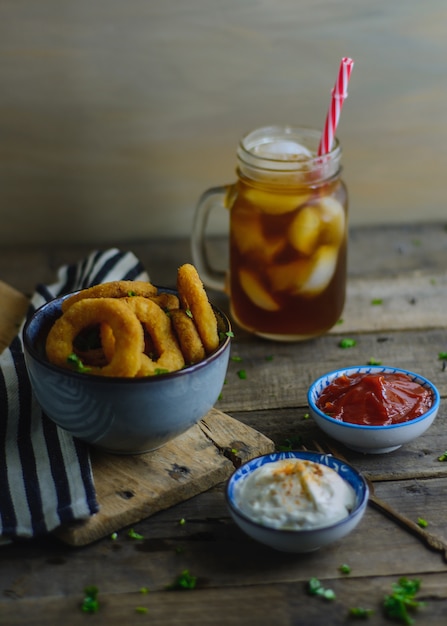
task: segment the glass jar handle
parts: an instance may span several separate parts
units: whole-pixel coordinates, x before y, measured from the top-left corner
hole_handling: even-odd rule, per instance
[[[191,241],[191,249],[193,262],[203,282],[208,287],[220,291],[225,291],[225,280],[226,272],[212,267],[209,260],[206,243],[206,229],[209,216],[212,210],[216,208],[225,208],[225,201],[228,191],[229,186],[217,186],[209,189],[203,193],[198,202],[194,217]]]

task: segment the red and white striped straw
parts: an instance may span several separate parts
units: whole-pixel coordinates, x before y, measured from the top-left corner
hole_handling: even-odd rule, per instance
[[[325,124],[318,151],[318,157],[330,152],[334,139],[336,130],[344,100],[347,98],[347,88],[354,62],[351,58],[345,57],[341,59],[338,76],[334,87],[332,91],[332,96],[326,119]]]

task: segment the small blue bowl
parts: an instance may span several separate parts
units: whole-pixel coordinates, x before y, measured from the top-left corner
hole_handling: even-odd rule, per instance
[[[368,502],[369,490],[366,481],[358,471],[348,464],[328,454],[304,451],[288,451],[269,454],[252,459],[242,465],[235,471],[227,482],[225,494],[228,509],[234,521],[244,532],[255,540],[279,551],[293,553],[304,553],[313,551],[341,539],[351,532],[358,525],[364,514]],[[347,517],[337,522],[313,529],[294,530],[273,528],[252,520],[241,508],[238,502],[237,492],[243,481],[254,471],[263,465],[286,459],[299,459],[311,461],[328,467],[334,470],[355,490],[355,504]]]
[[[399,368],[387,366],[352,366],[335,370],[325,374],[313,382],[308,391],[308,403],[311,415],[321,429],[332,438],[342,443],[351,449],[359,452],[377,454],[390,452],[411,441],[418,437],[428,429],[433,422],[438,412],[440,404],[440,394],[434,384],[422,376],[411,371]],[[343,375],[352,375],[361,373],[368,374],[395,373],[402,373],[432,392],[434,401],[432,407],[425,413],[419,417],[402,423],[378,426],[352,424],[330,417],[317,407],[317,401],[326,387],[335,379]]]
[[[141,378],[102,377],[61,368],[48,362],[45,353],[46,337],[54,321],[62,314],[61,304],[67,295],[55,299],[39,308],[24,326],[23,335],[25,362],[34,394],[45,414],[59,426],[74,436],[104,450],[119,454],[134,454],[146,452],[156,449],[184,432],[200,420],[213,407],[221,392],[225,379],[230,353],[230,322],[223,312],[213,306],[219,329],[225,337],[217,349],[202,361],[174,372]]]

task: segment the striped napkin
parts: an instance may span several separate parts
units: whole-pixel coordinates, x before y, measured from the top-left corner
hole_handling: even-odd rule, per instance
[[[16,538],[31,538],[50,532],[62,524],[88,518],[98,510],[88,444],[74,438],[54,424],[43,414],[32,393],[24,361],[23,348],[21,336],[22,327],[18,335],[0,356],[0,543]],[[63,294],[100,283],[116,280],[149,280],[140,262],[132,253],[110,248],[105,251],[95,251],[79,263],[61,267],[57,275],[57,282],[50,285],[38,285],[31,301],[28,316],[46,302]]]

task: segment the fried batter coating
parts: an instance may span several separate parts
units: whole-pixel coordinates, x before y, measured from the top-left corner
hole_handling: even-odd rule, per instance
[[[186,363],[191,364],[197,363],[205,358],[206,354],[201,338],[193,321],[186,311],[182,309],[170,311],[170,319]]]
[[[170,319],[166,313],[162,310],[158,304],[149,298],[139,297],[131,297],[125,299],[126,303],[133,312],[149,334],[153,342],[156,353],[152,359],[149,355],[143,355],[140,369],[136,376],[148,376],[165,372],[171,372],[181,369],[185,364],[184,358],[172,329]]]
[[[139,281],[123,280],[121,281],[113,281],[92,286],[77,293],[64,300],[62,304],[62,311],[65,312],[76,302],[88,298],[119,298],[133,296],[153,297],[157,295],[157,287],[146,281]]]
[[[178,268],[177,279],[177,287],[181,304],[183,308],[188,310],[192,313],[192,317],[197,329],[207,354],[215,350],[219,344],[219,338],[217,326],[217,320],[212,307],[210,303],[202,282],[196,269],[192,264],[185,264]]]
[[[158,294],[153,296],[149,296],[150,299],[158,304],[163,310],[168,311],[179,309],[180,305],[179,298],[175,294],[166,292],[159,292]]]
[[[99,324],[107,324],[111,329],[115,339],[114,351],[109,362],[103,366],[90,365],[88,369],[89,373],[104,376],[131,377],[135,376],[141,367],[141,357],[144,347],[144,336],[142,327],[137,317],[126,303],[115,298],[84,298],[71,305],[68,309],[54,324],[50,330],[46,342],[46,350],[48,361],[63,368],[70,368],[69,358],[74,352],[73,344],[78,334],[87,327]]]

